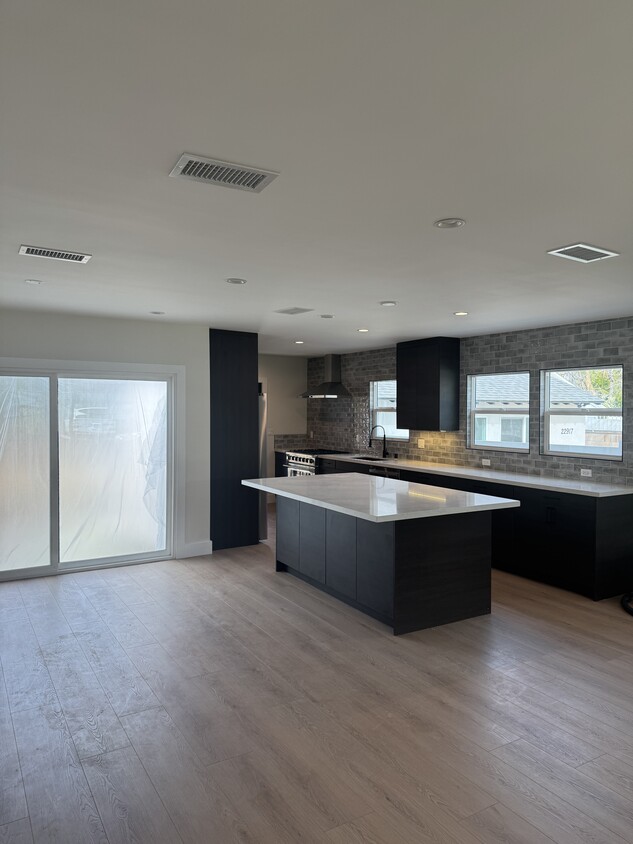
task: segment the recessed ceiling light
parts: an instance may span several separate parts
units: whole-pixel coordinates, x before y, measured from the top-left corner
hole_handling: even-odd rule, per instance
[[[465,220],[461,218],[450,217],[436,220],[433,224],[436,227],[440,228],[453,229],[461,227],[465,225]]]
[[[163,315],[166,313],[163,311],[150,311],[149,313],[152,315]]]
[[[334,315],[332,314],[320,314],[321,318],[326,319],[330,319],[334,318]]]
[[[385,307],[389,307],[396,306],[398,302],[391,300],[380,301],[380,305]]]
[[[32,285],[41,285],[46,283],[45,281],[37,279],[24,279],[25,283]]]
[[[358,331],[360,333],[365,333],[369,332],[369,329],[367,328],[359,328]]]
[[[294,343],[300,345],[300,344],[304,344],[304,341],[302,340],[295,340]]]
[[[457,311],[459,312],[454,312],[454,315],[458,317],[468,316],[468,312],[462,311]]]
[[[247,282],[247,280],[240,278],[235,278],[231,277],[233,278],[227,278],[225,282],[234,285],[245,285]]]

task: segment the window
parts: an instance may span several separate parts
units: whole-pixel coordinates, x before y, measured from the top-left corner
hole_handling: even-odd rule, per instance
[[[484,375],[473,375],[468,377],[469,413],[469,447],[474,448],[516,451],[529,451],[529,372],[524,372]]]
[[[409,430],[396,428],[396,380],[385,380],[370,382],[370,406],[371,428],[375,425],[383,425],[388,439],[409,440]]]
[[[543,450],[544,454],[622,460],[622,366],[586,369],[552,370],[542,372],[543,418]]]

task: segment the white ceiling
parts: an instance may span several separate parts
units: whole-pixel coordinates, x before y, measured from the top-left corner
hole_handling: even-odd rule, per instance
[[[263,352],[306,354],[381,347],[399,340],[439,334],[462,335],[633,314],[633,2],[626,0],[148,0],[97,3],[81,0],[4,0],[2,30],[0,300],[4,306],[198,323],[259,332]],[[257,195],[167,177],[183,151],[280,171],[279,178]],[[622,256],[587,266],[547,255],[546,250],[578,241],[621,252]],[[21,243],[93,253],[85,267],[17,255]],[[435,229],[432,221],[443,216],[464,216],[467,226],[453,231]],[[273,313],[291,305],[314,309],[295,318]],[[245,287],[226,285],[229,275],[247,278]],[[397,299],[398,308],[380,308],[382,299]],[[26,285],[24,278],[44,279],[44,286]]]

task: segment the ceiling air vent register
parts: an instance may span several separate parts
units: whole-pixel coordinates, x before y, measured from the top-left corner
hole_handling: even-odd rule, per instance
[[[310,309],[298,307],[291,307],[289,308],[283,309],[275,311],[275,313],[294,316],[312,311],[314,309]]]
[[[279,175],[277,172],[247,166],[184,153],[170,173],[171,177],[191,179],[200,182],[259,193]]]
[[[549,254],[575,261],[585,263],[589,263],[620,255],[618,253],[607,250],[582,243],[578,243],[548,251]]]
[[[91,259],[92,255],[84,253],[78,253],[65,250],[54,249],[38,247],[26,245],[21,245],[19,251],[20,255],[32,256],[68,262],[85,264]]]

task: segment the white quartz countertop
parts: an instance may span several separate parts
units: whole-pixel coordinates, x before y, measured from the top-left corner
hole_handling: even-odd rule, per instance
[[[556,492],[582,495],[594,497],[604,497],[633,494],[633,487],[607,484],[585,481],[553,478],[485,469],[402,459],[388,459],[377,461],[364,461],[359,457],[348,455],[322,453],[322,457],[339,461],[355,463],[363,462],[367,465],[384,466],[447,476],[499,483]]]
[[[519,501],[484,495],[356,473],[338,473],[340,474],[300,476],[287,478],[269,478],[242,480],[243,485],[373,522],[384,522],[519,507]]]

